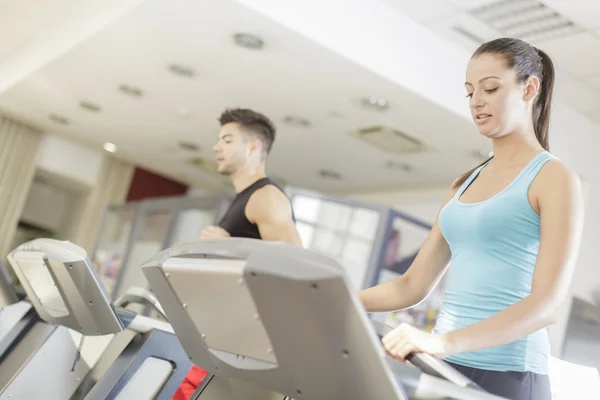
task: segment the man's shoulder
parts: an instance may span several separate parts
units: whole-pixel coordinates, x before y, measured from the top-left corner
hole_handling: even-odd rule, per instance
[[[269,183],[254,191],[250,196],[249,203],[251,202],[259,204],[273,205],[283,201],[289,202],[289,199],[283,190],[273,183]]]

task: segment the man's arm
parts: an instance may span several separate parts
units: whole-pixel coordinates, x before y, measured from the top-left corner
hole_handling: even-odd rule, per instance
[[[292,207],[289,200],[283,192],[273,185],[267,185],[252,194],[246,206],[246,216],[250,222],[257,225],[262,239],[268,241],[281,241],[302,247],[302,243],[294,222],[292,216]]]

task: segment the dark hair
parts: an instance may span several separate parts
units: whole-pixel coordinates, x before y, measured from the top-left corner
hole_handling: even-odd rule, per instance
[[[257,136],[262,141],[264,154],[269,154],[275,139],[276,129],[274,125],[270,119],[264,115],[249,109],[238,108],[234,109],[226,109],[219,118],[219,121],[222,126],[229,123],[237,123],[251,133]]]
[[[541,86],[533,108],[533,117],[534,129],[537,140],[545,150],[549,151],[549,143],[548,139],[549,133],[550,113],[555,76],[554,66],[552,61],[546,53],[521,40],[513,38],[500,38],[482,44],[473,54],[472,58],[485,54],[496,54],[504,57],[510,68],[516,70],[518,82],[523,83],[531,76],[537,76],[541,82]],[[455,182],[452,187],[458,187],[478,168],[488,162],[493,156],[481,164],[462,175]]]

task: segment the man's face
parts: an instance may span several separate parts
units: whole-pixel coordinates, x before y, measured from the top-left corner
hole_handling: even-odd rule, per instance
[[[232,122],[222,126],[219,134],[217,143],[213,149],[216,155],[216,159],[218,164],[218,172],[224,175],[229,175],[233,174],[245,165],[251,153],[251,144],[247,133],[244,133],[238,123]]]

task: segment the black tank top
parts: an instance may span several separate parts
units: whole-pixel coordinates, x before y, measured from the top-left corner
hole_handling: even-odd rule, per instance
[[[285,194],[282,188],[274,181],[266,177],[255,182],[236,195],[226,212],[217,225],[230,233],[231,237],[240,237],[262,239],[257,225],[250,222],[247,218],[245,212],[247,203],[253,193],[257,190],[267,185],[273,185],[280,189]],[[292,211],[292,216],[295,223],[295,218]]]

